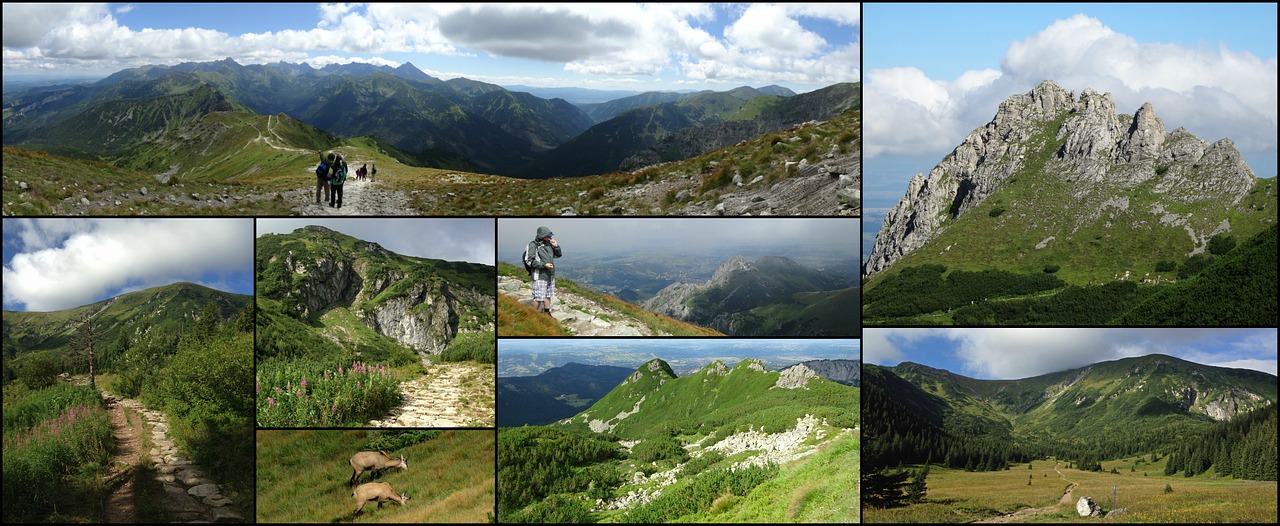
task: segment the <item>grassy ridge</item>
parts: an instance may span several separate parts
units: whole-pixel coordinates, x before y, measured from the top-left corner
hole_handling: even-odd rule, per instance
[[[257,431],[257,522],[344,522],[351,519],[355,504],[348,482],[352,472],[348,462],[351,455],[363,449],[374,431]],[[494,509],[495,488],[494,463],[495,431],[477,430],[444,431],[436,438],[388,453],[397,456],[404,453],[410,469],[388,471],[378,479],[411,496],[406,507],[391,502],[378,511],[376,505],[367,505],[357,522],[404,522],[408,523],[487,522]]]
[[[646,326],[655,334],[666,334],[676,336],[723,336],[723,334],[712,329],[701,327],[648,311],[610,295],[596,292],[585,288],[570,280],[557,278],[556,285],[558,289],[582,296],[605,307],[622,313],[631,319]],[[532,308],[519,304],[515,299],[500,295],[498,316],[499,322],[499,334],[507,336],[554,335],[571,335],[554,320],[539,320],[546,315],[540,315]],[[525,284],[529,284],[530,277],[523,269],[504,262],[498,262],[498,275],[519,279]]]

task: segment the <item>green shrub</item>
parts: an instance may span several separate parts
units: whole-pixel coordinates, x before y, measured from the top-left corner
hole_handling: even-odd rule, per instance
[[[999,216],[1007,210],[1002,207],[995,207],[989,212],[989,216],[994,218]]]
[[[1214,257],[1207,254],[1202,253],[1193,255],[1185,261],[1179,271],[1178,275],[1179,279],[1186,279],[1198,274],[1213,263]]]
[[[1155,266],[1155,271],[1160,272],[1166,272],[1175,270],[1177,267],[1177,263],[1171,260],[1162,260],[1157,262]]]
[[[633,458],[645,462],[655,462],[660,460],[669,459],[682,462],[688,458],[688,454],[678,441],[670,437],[660,437],[642,441],[634,446],[631,453]]]
[[[1236,245],[1236,241],[1233,236],[1220,233],[1212,237],[1207,244],[1207,249],[1210,254],[1217,255],[1223,255],[1231,251]]]
[[[440,356],[441,360],[446,362],[469,361],[474,361],[487,364],[496,364],[496,344],[495,333],[491,331],[474,333],[460,333],[450,342],[448,347]]]
[[[1048,274],[1052,274],[1057,272],[1060,270],[1060,266],[1055,264],[1051,264],[1044,267],[1043,271]]]
[[[28,358],[23,364],[20,376],[22,377],[25,384],[31,389],[40,389],[52,385],[57,377],[59,367],[56,359],[47,353],[39,353]]]

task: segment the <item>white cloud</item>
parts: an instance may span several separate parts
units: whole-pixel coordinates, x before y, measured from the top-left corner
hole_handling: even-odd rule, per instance
[[[955,354],[961,363],[961,374],[982,378],[1019,379],[1081,367],[1100,362],[1152,354],[1164,354],[1203,364],[1256,369],[1274,373],[1276,369],[1274,354],[1269,360],[1253,351],[1241,352],[1238,345],[1230,345],[1226,341],[1238,338],[1248,343],[1261,338],[1275,338],[1275,330],[1185,329],[1180,328],[1140,329],[1108,328],[1102,329],[1050,328],[992,328],[988,329],[947,329],[941,333],[956,343]]]
[[[859,80],[858,4],[753,4],[740,11],[723,36],[711,35],[700,25],[715,18],[717,9],[707,4],[385,4],[320,4],[315,29],[233,35],[210,29],[136,30],[120,25],[105,6],[28,6],[5,4],[4,60],[6,72],[66,68],[111,72],[128,67],[232,58],[243,64],[306,60],[317,51],[332,56],[420,53],[469,56],[475,54],[536,60],[561,65],[567,72],[594,75],[651,76],[667,72],[701,80],[722,80],[735,83],[790,82],[818,86]],[[853,44],[829,42],[800,23],[806,17],[831,21],[849,28]],[[721,9],[720,16],[731,16],[732,9]]]
[[[1277,57],[1263,58],[1225,48],[1189,48],[1167,44],[1138,42],[1109,28],[1093,17],[1077,15],[1054,22],[1035,35],[1012,43],[1001,60],[1001,71],[970,71],[951,82],[930,78],[908,67],[867,71],[865,151],[867,155],[934,153],[939,159],[974,129],[990,121],[999,103],[1012,94],[1025,93],[1047,78],[1079,94],[1085,87],[1112,94],[1120,113],[1132,113],[1149,101],[1170,130],[1183,126],[1207,142],[1230,137],[1242,152],[1277,152]]]
[[[31,244],[3,267],[4,301],[6,305],[24,304],[26,310],[59,310],[89,304],[113,290],[135,290],[182,281],[199,282],[207,277],[249,272],[252,267],[252,221],[244,219],[76,220],[29,220],[18,225],[20,239]]]

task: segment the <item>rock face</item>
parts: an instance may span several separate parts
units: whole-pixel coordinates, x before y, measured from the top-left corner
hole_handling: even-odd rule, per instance
[[[1066,224],[1069,232],[1121,205],[1118,199],[1130,195],[1140,186],[1155,196],[1148,222],[1187,227],[1199,247],[1214,226],[1191,226],[1191,214],[1171,217],[1164,204],[1187,204],[1211,197],[1237,204],[1254,186],[1256,179],[1228,138],[1208,145],[1181,128],[1168,133],[1150,104],[1145,104],[1133,115],[1118,115],[1110,94],[1086,89],[1078,97],[1047,80],[1028,93],[1012,96],[1001,104],[993,120],[970,133],[957,148],[929,172],[928,177],[918,173],[910,181],[905,195],[887,214],[870,256],[863,267],[863,278],[873,276],[936,237],[961,216],[983,203],[985,199],[1019,177],[1052,177],[1069,188],[1075,217],[1052,218]]]
[[[431,270],[427,263],[393,253],[374,243],[355,240],[319,226],[309,226],[288,235],[306,239],[310,246],[321,245],[320,249],[302,249],[300,245],[281,244],[281,253],[259,254],[260,264],[269,268],[264,274],[273,275],[272,267],[279,267],[288,278],[288,286],[273,285],[265,288],[267,297],[286,300],[299,318],[316,316],[336,307],[349,306],[360,322],[377,333],[393,339],[402,345],[426,354],[440,354],[460,331],[494,331],[493,314],[496,303],[496,291],[453,282],[448,273]],[[495,274],[489,266],[442,262],[455,274]],[[354,249],[340,249],[339,244],[350,244]]]
[[[799,364],[813,371],[819,376],[834,382],[859,388],[860,382],[860,373],[861,369],[859,360],[847,360],[839,359],[833,360],[823,359],[803,362]]]

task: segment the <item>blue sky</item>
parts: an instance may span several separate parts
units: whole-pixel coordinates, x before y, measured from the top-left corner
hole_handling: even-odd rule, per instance
[[[863,331],[863,349],[866,363],[888,366],[910,361],[980,379],[1019,379],[1076,368],[1095,363],[1151,354],[1163,354],[1206,365],[1259,370],[1273,375],[1277,374],[1277,329],[1157,328],[1086,328],[888,329],[868,328]]]
[[[499,339],[498,348],[499,357],[521,354],[555,355],[560,354],[575,355],[574,359],[589,362],[591,356],[599,356],[611,365],[618,365],[616,357],[634,355],[636,363],[627,366],[637,366],[655,356],[671,363],[696,363],[698,367],[718,358],[727,365],[731,366],[746,358],[755,358],[788,365],[798,362],[816,359],[861,359],[861,341],[856,339],[721,339],[717,338],[685,339],[639,339],[631,338],[621,339],[599,338],[577,339],[508,339]]]
[[[864,5],[864,208],[870,217],[900,200],[912,174],[929,171],[972,130],[991,121],[1000,102],[1012,94],[1025,93],[1047,78],[1078,94],[1086,87],[1112,94],[1119,112],[1132,114],[1145,102],[1151,103],[1169,131],[1182,126],[1205,142],[1230,137],[1259,178],[1277,175],[1277,4],[1251,4],[891,4],[871,3]]]
[[[377,243],[384,248],[401,255],[450,261],[462,261],[495,266],[495,220],[491,218],[406,218],[402,219],[322,218],[300,219],[262,218],[257,220],[257,236],[269,233],[286,234],[309,225],[318,225],[363,240]]]
[[[3,218],[3,305],[5,310],[32,311],[55,311],[82,306],[125,293],[182,281],[192,282],[222,291],[253,295],[253,219],[21,219]]]
[[[355,61],[396,66],[409,61],[428,74],[445,79],[461,77],[504,85],[642,90],[663,89],[717,89],[778,84],[802,93],[839,82],[859,81],[859,4],[543,4],[419,4],[397,3],[367,4],[4,4],[4,9],[4,74],[106,75],[128,67],[232,58],[241,64],[306,61],[314,66]]]

